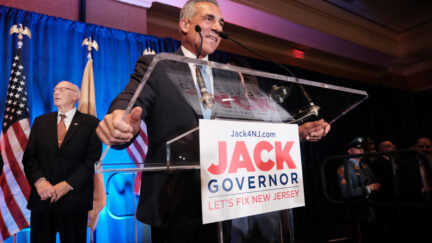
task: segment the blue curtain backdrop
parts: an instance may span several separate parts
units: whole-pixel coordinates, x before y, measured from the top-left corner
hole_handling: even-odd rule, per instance
[[[52,17],[7,7],[0,6],[0,54],[1,58],[0,71],[0,123],[3,119],[6,95],[10,74],[12,57],[17,47],[17,34],[9,35],[9,29],[16,24],[22,24],[31,30],[31,39],[24,37],[23,55],[26,75],[31,124],[36,117],[57,109],[53,104],[53,97],[52,90],[59,81],[67,80],[81,86],[83,71],[87,61],[87,48],[82,46],[83,39],[90,36],[99,44],[99,51],[93,51],[95,88],[96,96],[97,114],[100,119],[105,115],[111,101],[126,85],[133,70],[136,61],[147,47],[157,52],[173,52],[178,48],[179,42],[172,39],[166,39],[122,31],[89,24]],[[135,209],[133,191],[134,174],[125,174],[105,173],[105,180],[107,187],[107,208],[101,213],[96,236],[98,242],[131,242],[135,241],[134,220],[134,213]],[[106,163],[132,163],[126,151],[117,151],[111,150],[105,159]],[[27,235],[18,235],[22,242],[27,242]],[[141,230],[137,236],[146,238],[145,231]]]

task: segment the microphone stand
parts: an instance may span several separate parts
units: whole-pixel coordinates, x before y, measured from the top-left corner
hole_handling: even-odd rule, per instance
[[[216,105],[212,95],[211,96],[206,87],[200,70],[198,66],[196,64],[195,68],[196,72],[196,77],[198,85],[201,95],[201,102],[204,108],[207,109],[215,110]],[[199,59],[202,50],[203,38],[201,32],[201,28],[199,25],[195,25],[195,31],[199,34],[201,41],[199,51],[198,49],[197,59]]]

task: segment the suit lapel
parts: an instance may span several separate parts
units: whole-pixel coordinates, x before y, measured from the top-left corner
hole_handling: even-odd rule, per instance
[[[62,146],[65,144],[69,143],[68,142],[78,130],[81,124],[81,122],[82,114],[77,110],[68,129],[67,130]]]
[[[47,136],[49,140],[55,147],[58,147],[58,143],[57,126],[57,119],[58,113],[56,112],[52,112],[48,118],[47,124],[48,128],[47,130],[48,132]]]
[[[171,70],[173,70],[179,74],[174,76],[178,78],[178,82],[185,82],[186,80],[186,78],[192,78],[190,72],[191,72],[188,64],[187,63],[177,62],[173,61],[171,65]],[[181,48],[180,48],[174,53],[178,55],[184,56],[183,51],[182,53]],[[187,74],[189,75],[184,75]],[[173,78],[172,80],[174,80]]]

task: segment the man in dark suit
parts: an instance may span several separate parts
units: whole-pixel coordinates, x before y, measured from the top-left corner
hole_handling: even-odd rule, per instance
[[[193,81],[198,90],[197,73],[194,65],[164,61],[158,64],[139,96],[135,107],[127,117],[125,122],[122,118],[126,108],[149,64],[154,56],[143,56],[137,61],[134,74],[123,92],[112,102],[109,112],[97,128],[97,133],[102,142],[124,148],[139,131],[139,123],[141,119],[145,120],[148,129],[149,147],[145,163],[156,163],[166,161],[165,142],[198,125],[198,116],[175,87],[173,83],[185,77]],[[152,242],[215,242],[217,232],[215,224],[202,225],[201,215],[200,178],[198,171],[181,171],[183,172],[151,173],[143,173],[137,216],[139,220],[152,226]],[[192,58],[196,58],[199,52],[201,40],[194,26],[199,25],[203,36],[202,49],[198,58],[208,60],[208,55],[214,52],[221,40],[218,33],[222,31],[224,22],[216,0],[201,1],[197,0],[189,0],[181,10],[179,23],[182,45],[176,54]],[[317,121],[305,125],[299,129],[300,135],[304,140],[316,140],[325,135],[331,129],[325,121]],[[210,81],[207,90],[212,90],[213,84],[223,74],[219,71],[208,69],[207,71]],[[179,75],[172,75],[173,71]]]
[[[83,114],[76,110],[75,105],[79,97],[79,87],[67,81],[62,81],[54,88],[54,103],[59,111],[49,113],[36,118],[33,125],[23,159],[24,170],[27,178],[32,188],[27,208],[31,210],[31,242],[56,242],[56,232],[59,232],[61,242],[86,242],[86,236],[87,212],[92,209],[93,201],[93,185],[94,163],[98,160],[101,153],[101,143],[95,133],[99,120],[91,115]]]

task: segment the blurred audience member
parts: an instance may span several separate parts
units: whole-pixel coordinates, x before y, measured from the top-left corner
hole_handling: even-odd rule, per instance
[[[430,179],[430,170],[432,167],[431,162],[432,164],[432,150],[431,141],[429,138],[423,137],[419,137],[421,138],[417,139],[417,143],[414,145],[414,149],[416,150],[423,155],[425,155],[423,159],[420,155],[418,159],[419,163],[419,165],[420,173],[422,181],[423,186],[422,191],[424,193],[430,193],[432,191]],[[427,161],[424,160],[425,157]]]
[[[432,143],[430,139],[426,137],[421,137],[417,139],[417,143],[414,145],[414,149],[421,153],[425,155],[425,156],[428,160],[429,164],[429,168],[432,168]]]
[[[372,153],[377,152],[376,149],[375,143],[373,139],[369,138],[367,138],[364,145],[364,151],[367,153]]]
[[[390,141],[388,140],[384,140],[386,141],[383,141],[379,144],[378,149],[379,152],[390,152],[394,151],[396,146]],[[388,158],[387,154],[386,157]]]
[[[386,204],[384,205],[377,205],[375,209],[377,220],[377,224],[382,235],[382,242],[392,242],[397,239],[398,217],[397,210],[395,202],[398,190],[397,183],[399,157],[394,154],[388,154],[389,153],[395,151],[395,146],[390,140],[385,140],[378,144],[378,152],[387,154],[382,154],[378,155],[375,161],[371,165],[371,169],[375,177],[376,181],[382,185],[381,191],[377,193],[374,199],[378,202]]]
[[[374,183],[374,178],[373,174],[368,165],[361,162],[362,157],[352,157],[346,160],[343,164],[339,166],[338,171],[339,184],[342,195],[346,198],[351,198],[355,197],[366,198],[374,191],[380,190],[381,186],[379,183]],[[364,153],[363,146],[364,139],[362,137],[358,137],[350,141],[347,145],[347,153],[351,155],[362,154]]]
[[[376,159],[371,165],[371,169],[375,177],[376,181],[382,185],[382,190],[377,196],[377,200],[384,201],[393,201],[395,197],[394,180],[395,180],[398,168],[396,158],[392,154],[393,159],[391,159],[390,154],[380,154]],[[393,152],[395,148],[394,144],[388,140],[380,142],[378,148],[378,152],[382,153]]]
[[[400,233],[399,242],[432,242],[430,235],[427,231],[430,223],[430,207],[428,204],[428,198],[431,190],[429,174],[429,164],[425,161],[425,157],[411,152],[398,162],[398,176],[399,202],[406,203],[410,203],[410,205],[402,204],[400,211],[401,217],[399,221],[402,230]],[[418,152],[423,153],[419,149],[424,147],[423,142],[428,142],[418,138],[417,144],[413,146]]]
[[[370,138],[366,138],[366,140],[364,143],[364,148],[363,146],[364,152],[365,153],[377,153],[376,148],[374,140]],[[376,160],[376,156],[372,155],[368,155],[370,156],[364,156],[362,159],[362,161],[366,163],[370,168],[371,166],[371,164]]]
[[[368,165],[361,161],[361,156],[356,156],[346,159],[339,167],[337,171],[339,185],[342,196],[355,202],[362,201],[366,202],[373,192],[380,191],[381,187],[380,183],[375,183],[374,177],[372,172]],[[370,205],[351,205],[352,218],[357,225],[358,234],[359,238],[359,242],[378,242],[375,225],[374,227],[373,223],[375,216],[373,209]],[[363,154],[364,139],[361,137],[357,137],[350,141],[346,146],[348,154],[352,155]]]

